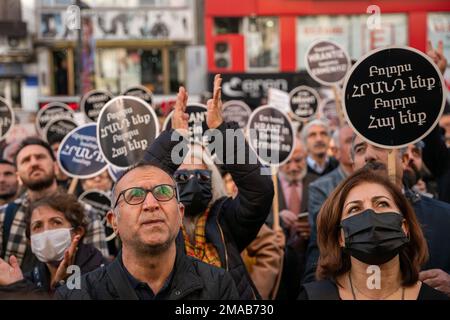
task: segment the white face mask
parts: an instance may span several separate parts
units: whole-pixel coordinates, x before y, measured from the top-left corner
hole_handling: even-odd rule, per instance
[[[58,228],[60,229],[48,230],[31,236],[31,251],[35,254],[39,261],[46,263],[47,262],[60,261],[63,259],[65,251],[68,249],[72,241],[71,236],[71,228]]]

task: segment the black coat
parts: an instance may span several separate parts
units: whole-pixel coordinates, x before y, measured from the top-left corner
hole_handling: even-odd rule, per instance
[[[240,135],[245,143],[235,146],[234,155],[245,155],[246,164],[232,164],[232,161],[223,161],[222,170],[230,173],[238,189],[238,196],[234,199],[225,197],[217,200],[212,206],[206,224],[206,235],[207,241],[213,244],[218,251],[223,269],[229,271],[236,285],[241,299],[251,299],[260,298],[259,294],[250,277],[241,258],[240,254],[256,237],[270,210],[274,194],[271,176],[262,174],[262,167],[259,161],[248,161],[252,152],[242,135],[242,130],[237,130],[237,123],[222,123],[217,129],[222,132],[223,140],[223,154],[220,149],[215,151],[219,158],[230,160],[233,155],[227,154],[225,129],[235,130],[236,135]],[[158,167],[171,174],[181,165],[173,163],[171,157],[173,148],[177,145],[178,141],[171,141],[172,130],[161,133],[148,149],[144,161]],[[177,246],[184,249],[184,239],[180,235],[177,240]]]
[[[222,269],[206,264],[194,258],[189,257],[178,250],[175,262],[175,272],[169,288],[169,300],[207,300],[230,300],[238,298],[238,294],[234,283],[229,274]],[[138,296],[131,285],[121,262],[120,257],[117,257],[112,263],[105,267],[98,268],[98,269],[85,275],[81,279],[81,289],[70,290],[66,286],[62,286],[57,289],[55,296],[58,299],[71,300],[138,300]]]

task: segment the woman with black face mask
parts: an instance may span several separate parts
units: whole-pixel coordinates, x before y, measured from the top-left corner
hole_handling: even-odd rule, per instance
[[[303,285],[298,299],[321,300],[410,300],[449,299],[444,294],[419,281],[419,271],[428,258],[428,252],[426,242],[413,210],[400,190],[386,178],[366,169],[362,169],[354,173],[338,186],[324,204],[317,218],[318,245],[320,252],[316,275],[317,281]]]

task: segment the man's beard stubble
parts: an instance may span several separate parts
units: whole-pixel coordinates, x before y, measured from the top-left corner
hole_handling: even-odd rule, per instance
[[[55,179],[55,175],[54,174],[50,174],[39,180],[33,181],[32,181],[25,179],[22,178],[23,183],[26,187],[32,191],[41,191],[46,189],[50,187],[53,183]]]

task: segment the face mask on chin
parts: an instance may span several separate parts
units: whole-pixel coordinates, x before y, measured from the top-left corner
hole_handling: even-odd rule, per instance
[[[46,263],[51,262],[58,262],[62,260],[65,252],[69,247],[72,241],[71,236],[71,228],[58,228],[60,229],[48,230],[31,236],[31,249],[39,261]]]
[[[360,261],[370,265],[381,265],[393,259],[403,248],[409,241],[402,228],[403,215],[395,212],[375,213],[373,210],[369,209],[341,221],[341,227],[344,231],[345,241],[344,251]]]
[[[212,198],[212,191],[211,180],[207,181],[199,181],[197,177],[193,175],[190,179],[183,183],[178,183],[179,193],[181,201],[185,207],[185,216],[196,216],[201,214],[207,209],[208,205]]]

